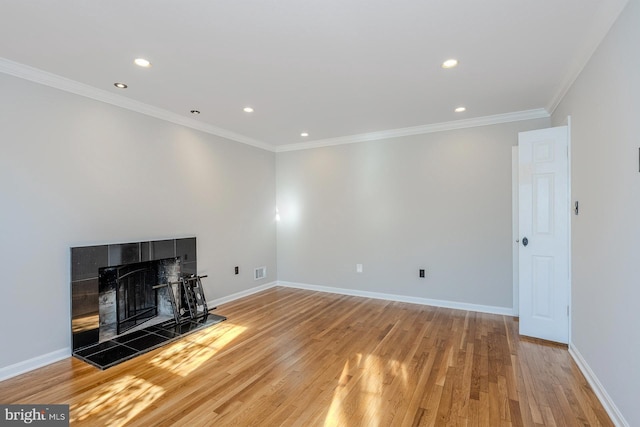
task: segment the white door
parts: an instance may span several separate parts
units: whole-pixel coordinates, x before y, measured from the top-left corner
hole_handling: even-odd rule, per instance
[[[519,133],[519,278],[520,290],[519,294],[520,334],[552,341],[567,343],[569,330],[569,218],[568,183],[568,149],[567,126]]]

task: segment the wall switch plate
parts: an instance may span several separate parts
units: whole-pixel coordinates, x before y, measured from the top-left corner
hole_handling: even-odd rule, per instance
[[[425,271],[424,269],[420,269],[419,272],[419,276],[420,278],[424,278],[425,276]]]
[[[358,273],[362,273],[363,271],[363,264],[356,264],[356,272]]]
[[[239,267],[237,266],[235,266],[234,271],[235,275],[238,275],[239,273]]]

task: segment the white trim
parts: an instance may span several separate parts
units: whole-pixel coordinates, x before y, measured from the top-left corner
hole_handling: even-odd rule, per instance
[[[301,143],[288,144],[276,146],[221,128],[160,108],[131,99],[124,96],[101,89],[32,67],[0,57],[0,72],[71,93],[133,111],[166,121],[272,152],[283,152],[346,144],[453,130],[550,117],[549,111],[542,108],[468,119],[374,132]]]
[[[210,307],[215,307],[271,288],[279,286],[321,292],[378,299],[447,308],[469,311],[511,316],[513,312],[512,308],[503,307],[489,306],[451,301],[439,300],[416,297],[357,290],[292,282],[282,281],[276,281],[252,288],[220,298],[211,301],[207,303]]]
[[[64,348],[49,353],[26,360],[0,369],[0,381],[2,381],[53,363],[71,357],[71,348]]]
[[[72,356],[72,352],[70,348],[65,348],[56,351],[29,359],[0,369],[0,381],[8,379],[28,372],[67,358]],[[269,283],[207,302],[208,306],[212,308],[225,303],[265,290],[277,286],[277,281]]]
[[[276,147],[276,152],[283,152],[300,150],[354,143],[400,137],[469,128],[526,120],[546,118],[551,117],[547,110],[541,108],[530,110],[468,119],[432,124],[396,129],[385,130],[377,132],[353,135],[308,142],[282,145]]]
[[[207,133],[252,146],[268,151],[274,152],[275,148],[271,145],[255,139],[211,125],[147,104],[101,89],[97,88],[35,68],[8,60],[0,57],[0,72],[37,83],[116,106]]]
[[[553,114],[560,103],[569,90],[573,85],[612,27],[627,4],[629,0],[612,0],[601,2],[600,9],[593,16],[600,17],[591,25],[591,31],[587,33],[586,40],[581,51],[577,53],[569,70],[558,87],[554,96],[547,105],[546,110]]]
[[[207,302],[208,307],[213,308],[226,303],[260,292],[269,289],[278,285],[276,281],[255,287],[242,291],[223,297],[212,300]]]
[[[510,316],[513,314],[512,308],[480,305],[469,303],[431,299],[393,294],[382,293],[341,288],[281,281],[278,281],[276,285],[285,287],[338,294],[401,302],[439,307],[470,311]]]
[[[512,261],[513,303],[513,316],[519,316],[519,248],[520,244],[519,218],[519,148],[517,145],[512,147]]]
[[[510,316],[514,313],[511,308],[480,305],[451,301],[438,300],[392,294],[356,290],[281,281],[275,281],[206,302],[212,308],[278,286],[315,291],[370,298],[447,308]],[[0,381],[10,378],[53,363],[71,356],[71,348],[65,348],[12,365],[0,369]]]
[[[568,242],[567,246],[568,254],[568,302],[569,308],[568,331],[568,343],[572,342],[572,274],[572,230],[573,216],[572,205],[572,156],[571,123],[571,118],[570,114],[567,118],[567,154],[568,158],[567,165],[568,192],[569,212],[567,228],[568,232]]]
[[[619,427],[629,427],[630,425],[625,419],[611,398],[606,391],[604,387],[574,344],[570,342],[569,347],[569,354],[571,355],[578,367],[585,377],[587,381],[602,404],[607,413],[615,425]]]

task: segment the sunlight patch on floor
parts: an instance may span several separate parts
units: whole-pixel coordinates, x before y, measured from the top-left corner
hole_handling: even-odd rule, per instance
[[[127,375],[123,377],[98,387],[97,391],[80,404],[72,404],[70,408],[70,420],[71,424],[82,422],[92,425],[109,426],[123,426],[165,393],[162,387],[131,375]]]
[[[375,427],[380,425],[383,414],[379,414],[379,409],[382,405],[383,388],[388,386],[394,381],[400,380],[402,387],[406,387],[408,380],[406,365],[396,360],[386,361],[377,356],[357,354],[354,363],[346,362],[340,375],[329,410],[324,422],[324,427],[349,425],[353,421],[363,423],[368,426]],[[356,379],[352,377],[357,375],[361,373],[360,377]]]
[[[198,368],[246,330],[247,328],[242,326],[226,324],[226,332],[215,337],[205,334],[191,337],[187,337],[168,346],[151,359],[150,363],[159,368],[165,369],[182,377],[186,377]]]
[[[324,423],[324,427],[334,426],[347,425],[341,406],[342,401],[348,392],[345,388],[348,382],[349,376],[349,361],[347,361],[344,366],[337,386],[334,392],[333,399]]]

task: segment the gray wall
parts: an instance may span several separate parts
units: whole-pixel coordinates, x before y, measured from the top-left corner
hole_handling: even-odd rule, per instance
[[[640,0],[631,0],[612,29],[553,115],[553,122],[562,123],[569,114],[572,119],[572,198],[580,202],[580,214],[572,219],[572,276],[572,341],[631,426],[640,425],[640,412],[638,386],[640,382],[640,335],[638,331],[640,320],[640,181],[638,153],[640,145]]]
[[[511,147],[517,144],[517,132],[547,127],[551,124],[548,118],[468,129],[298,151],[277,153],[277,204],[280,214],[277,243],[279,280],[299,283],[500,307],[512,308],[512,260]],[[427,277],[421,280],[417,274],[420,268],[427,269]],[[363,263],[364,273],[356,273],[356,263]]]
[[[208,300],[229,295],[276,279],[275,174],[275,154],[23,80],[0,74],[0,258],[3,262],[0,307],[0,368],[51,352],[70,347],[70,247],[75,246],[197,236],[199,271],[210,276],[203,282]],[[253,282],[253,267],[267,265],[267,280]],[[233,276],[234,265],[240,265],[241,275]]]

